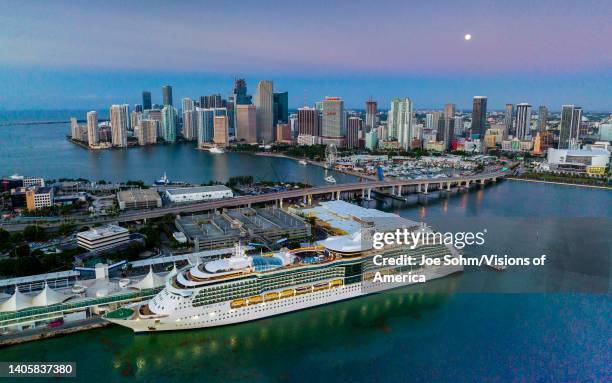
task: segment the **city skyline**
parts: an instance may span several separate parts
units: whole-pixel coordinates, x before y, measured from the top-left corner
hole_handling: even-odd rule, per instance
[[[273,79],[276,89],[290,92],[289,107],[296,108],[331,95],[342,96],[347,108],[362,107],[370,95],[383,107],[396,97],[411,97],[417,109],[440,107],[449,102],[456,104],[458,109],[470,109],[472,95],[488,95],[490,109],[501,109],[508,102],[547,106],[554,110],[567,103],[582,105],[587,110],[601,111],[609,109],[612,53],[603,49],[612,28],[606,21],[607,2],[591,1],[579,6],[568,1],[530,3],[520,1],[513,7],[482,1],[446,3],[444,13],[436,12],[438,5],[390,2],[383,5],[364,2],[350,11],[339,2],[332,5],[314,2],[308,9],[299,11],[309,22],[304,25],[274,23],[270,20],[290,20],[297,8],[297,2],[281,7],[271,4],[213,5],[202,6],[194,3],[187,14],[179,7],[130,3],[121,15],[112,12],[112,5],[58,3],[52,8],[28,1],[18,8],[8,4],[0,5],[0,24],[7,30],[0,35],[0,80],[4,84],[0,96],[0,108],[7,110],[40,109],[96,109],[110,104],[139,103],[141,90],[152,90],[153,103],[161,103],[161,95],[156,91],[164,84],[172,84],[174,100],[221,92],[223,96],[230,95],[234,77],[244,77],[252,90],[260,79]],[[579,46],[580,54],[567,56],[564,52],[567,46]],[[225,33],[222,25],[242,25],[235,31]],[[359,28],[361,19],[377,28]],[[103,22],[91,24],[90,14]],[[473,36],[468,42],[463,37],[467,32]],[[559,28],[571,24],[575,28]]]

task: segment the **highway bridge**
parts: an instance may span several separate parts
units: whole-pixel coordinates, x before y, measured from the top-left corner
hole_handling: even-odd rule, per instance
[[[396,196],[415,192],[427,194],[433,186],[439,190],[445,189],[449,190],[453,187],[468,187],[473,184],[484,184],[488,182],[495,182],[508,174],[510,170],[502,170],[494,172],[468,176],[441,178],[413,179],[404,180],[400,179],[395,179],[380,181],[362,180],[362,182],[333,184],[322,186],[249,196],[240,196],[232,198],[190,204],[170,206],[148,210],[136,210],[124,212],[115,217],[96,217],[70,221],[79,225],[90,225],[95,223],[116,222],[128,222],[162,217],[169,214],[173,215],[208,211],[218,209],[273,202],[282,207],[284,201],[297,201],[301,200],[305,203],[310,203],[314,197],[334,199],[341,199],[349,195],[360,195],[365,199],[370,199],[372,190],[385,190]],[[31,223],[20,221],[7,221],[0,226],[11,231],[20,230]],[[37,223],[43,226],[57,226],[63,222],[59,220],[53,222]]]

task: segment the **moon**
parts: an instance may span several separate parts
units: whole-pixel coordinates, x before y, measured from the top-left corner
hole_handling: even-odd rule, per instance
[[[471,34],[465,34],[464,39],[467,41],[471,40],[472,36]]]

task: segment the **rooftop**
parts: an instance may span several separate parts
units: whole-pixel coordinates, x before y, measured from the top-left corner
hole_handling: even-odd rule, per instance
[[[94,241],[110,236],[120,234],[128,234],[129,232],[128,230],[122,227],[115,225],[106,225],[108,226],[94,228],[87,231],[81,232],[77,234],[77,237],[81,237],[90,241]]]
[[[148,201],[155,200],[159,200],[160,198],[159,194],[155,190],[151,189],[131,189],[118,192],[117,195],[118,200],[128,203],[135,203]]]
[[[166,192],[171,195],[186,194],[200,193],[209,192],[223,191],[227,191],[232,190],[227,187],[223,185],[214,185],[212,186],[207,186],[191,187],[179,188],[167,189]]]

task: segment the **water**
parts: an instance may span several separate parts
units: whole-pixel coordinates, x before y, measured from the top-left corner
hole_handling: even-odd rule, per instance
[[[113,327],[2,349],[2,360],[77,361],[79,380],[108,382],[202,380],[209,382],[416,381],[604,381],[610,376],[609,334],[611,330],[609,289],[610,225],[610,192],[562,186],[507,181],[482,190],[411,206],[386,206],[390,210],[412,219],[423,219],[442,229],[480,230],[485,225],[493,237],[484,248],[467,252],[487,251],[502,246],[507,253],[520,256],[547,251],[552,260],[546,267],[532,270],[512,268],[500,273],[487,268],[468,268],[464,273],[424,284],[254,322],[218,328],[166,333],[135,335],[128,329]],[[552,204],[540,202],[541,194],[552,200],[573,202]],[[590,265],[581,266],[580,258]]]
[[[407,204],[374,202],[370,204],[415,220],[424,220],[441,231],[488,231],[484,247],[466,249],[465,254],[494,253],[534,257],[548,253],[549,260],[544,267],[511,267],[502,273],[486,268],[468,267],[464,273],[420,285],[240,325],[189,331],[135,335],[130,330],[115,326],[2,349],[0,361],[77,361],[77,381],[126,382],[130,380],[152,382],[187,381],[223,382],[402,381],[611,381],[610,337],[610,247],[612,192],[567,186],[507,181],[493,186],[444,199],[433,198]],[[150,180],[166,170],[172,178],[199,183],[215,177],[221,180],[248,170],[256,177],[266,178],[274,175],[271,164],[280,177],[321,176],[322,169],[301,166],[292,161],[235,154],[213,158],[183,145],[94,153],[80,149],[44,129],[51,129],[62,135],[66,133],[65,124],[54,126],[19,126],[28,130],[27,138],[0,126],[2,152],[10,154],[0,159],[0,173],[12,172],[56,178],[62,176],[123,180],[130,178]]]
[[[160,178],[165,172],[171,180],[198,184],[213,181],[226,182],[231,176],[253,175],[256,180],[302,182],[313,185],[324,185],[325,169],[314,166],[298,166],[295,160],[283,158],[256,156],[251,154],[235,153],[215,154],[195,149],[195,143],[128,148],[124,150],[113,150],[93,151],[85,149],[65,139],[71,128],[68,123],[18,125],[6,123],[0,125],[0,176],[14,174],[43,177],[47,179],[72,178],[83,178],[93,181],[103,180],[114,181],[141,180],[149,184]],[[334,172],[337,182],[355,182],[358,178]]]

